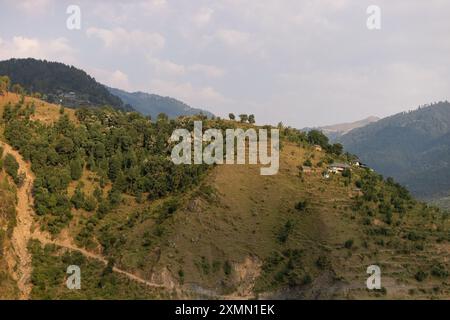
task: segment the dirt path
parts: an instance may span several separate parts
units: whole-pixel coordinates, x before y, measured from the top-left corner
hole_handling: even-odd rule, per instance
[[[17,200],[16,210],[17,223],[13,231],[12,238],[12,254],[17,259],[8,259],[13,275],[17,282],[20,293],[20,299],[29,299],[32,285],[30,281],[32,271],[31,256],[28,250],[28,243],[30,239],[38,240],[44,244],[51,244],[68,249],[73,251],[77,251],[87,257],[101,262],[106,265],[107,261],[103,256],[92,253],[84,249],[73,245],[70,240],[59,241],[52,239],[49,234],[41,231],[33,217],[34,212],[33,205],[32,189],[34,180],[34,175],[31,170],[30,165],[23,160],[22,156],[9,145],[3,142],[0,142],[4,149],[4,154],[9,153],[15,157],[19,165],[19,172],[25,173],[26,178],[22,187],[17,189]],[[159,284],[150,282],[124,270],[114,267],[113,271],[123,275],[134,281],[156,288],[163,288],[166,286]]]
[[[13,276],[17,282],[18,287],[20,291],[20,299],[28,299],[31,291],[31,285],[30,281],[32,268],[31,265],[31,256],[28,251],[27,246],[31,236],[31,230],[33,222],[32,214],[33,208],[33,201],[31,193],[34,177],[28,164],[24,161],[17,151],[13,150],[12,147],[6,144],[2,143],[4,150],[4,154],[9,153],[15,157],[19,165],[19,172],[24,172],[26,175],[26,179],[22,187],[17,189],[17,195],[16,218],[17,223],[13,231],[11,240],[12,244],[12,253],[17,259],[9,259],[9,265],[12,271]]]

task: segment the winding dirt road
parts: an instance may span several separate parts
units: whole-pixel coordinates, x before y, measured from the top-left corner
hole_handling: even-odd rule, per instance
[[[34,175],[29,164],[25,162],[21,155],[9,145],[0,141],[6,155],[8,153],[15,157],[19,165],[19,172],[25,174],[25,182],[17,191],[16,219],[17,223],[13,231],[11,242],[12,242],[12,252],[9,252],[8,263],[13,276],[17,282],[20,293],[20,299],[24,300],[29,299],[32,287],[31,281],[32,265],[32,259],[31,255],[28,251],[28,246],[29,240],[34,239],[38,240],[43,244],[51,244],[71,250],[79,252],[88,258],[97,260],[106,265],[108,260],[100,255],[92,253],[82,248],[75,246],[69,239],[63,240],[52,239],[50,234],[41,231],[33,217],[34,215],[32,189],[34,181]],[[165,288],[166,286],[148,281],[114,266],[113,271],[123,275],[134,281],[156,288]]]
[[[13,276],[17,282],[18,287],[20,291],[20,299],[28,299],[31,291],[31,283],[30,281],[32,268],[31,263],[31,256],[28,251],[27,245],[31,237],[31,231],[33,223],[32,213],[33,211],[33,200],[31,193],[34,177],[29,166],[18,153],[8,144],[2,143],[4,150],[4,154],[9,153],[15,157],[20,167],[19,172],[24,172],[26,175],[26,179],[22,187],[17,189],[16,220],[16,225],[13,231],[11,240],[12,246],[12,250],[7,260]],[[11,259],[11,255],[17,257]]]

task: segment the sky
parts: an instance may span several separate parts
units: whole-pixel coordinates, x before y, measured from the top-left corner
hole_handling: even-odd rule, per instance
[[[219,116],[227,116],[229,112],[254,114],[258,124],[275,124],[280,122],[297,128],[319,126],[358,120],[373,115],[382,117],[439,100],[450,100],[450,1],[446,0],[219,0],[145,0],[117,1],[11,0],[0,0],[0,59],[32,57],[71,64],[86,71],[102,83],[129,91],[142,91],[177,98],[195,107],[208,110]],[[66,11],[69,5],[76,5],[81,9],[80,29],[69,30],[66,22],[70,15]],[[366,22],[373,14],[366,9],[375,4],[380,10],[380,29],[369,29]]]

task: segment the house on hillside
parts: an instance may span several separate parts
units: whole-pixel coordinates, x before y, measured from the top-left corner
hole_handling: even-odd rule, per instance
[[[357,167],[359,167],[365,169],[369,169],[371,168],[367,165],[358,160],[354,162],[353,165]]]
[[[348,164],[344,163],[332,163],[328,168],[329,172],[334,173],[342,173],[345,169],[349,169],[352,167]]]
[[[308,166],[302,166],[301,169],[302,172],[305,173],[312,173],[313,171],[312,167]]]

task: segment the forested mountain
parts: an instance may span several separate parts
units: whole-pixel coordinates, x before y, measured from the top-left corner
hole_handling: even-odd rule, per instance
[[[259,165],[174,165],[170,158],[173,145],[168,139],[175,128],[184,128],[192,132],[194,120],[203,120],[203,129],[257,128],[253,124],[194,116],[169,119],[163,115],[151,120],[138,113],[126,113],[109,108],[62,109],[33,98],[7,93],[0,97],[0,142],[5,151],[0,161],[0,195],[6,200],[0,202],[0,247],[6,254],[0,256],[0,297],[14,298],[18,291],[23,298],[42,299],[148,299],[165,298],[254,299],[263,298],[328,299],[381,298],[446,298],[450,297],[449,274],[449,216],[437,209],[416,201],[404,187],[369,170],[353,165],[340,174],[324,175],[329,164],[337,162],[351,163],[353,156],[346,154],[318,131],[305,132],[280,126],[280,171],[274,176],[261,176]],[[383,288],[371,291],[366,289],[367,265],[380,264],[383,274]],[[81,290],[71,290],[66,287],[66,267],[73,265],[80,266],[82,273]],[[6,266],[3,256],[19,259],[17,263]],[[16,247],[21,248],[22,256],[6,255]],[[17,219],[14,214],[15,198]]]
[[[447,196],[450,192],[450,103],[445,101],[418,108],[417,110],[400,113],[352,131],[342,137],[340,141],[348,151],[356,154],[365,162],[379,172],[386,176],[391,176],[406,186],[417,196],[424,199],[432,199]]]
[[[165,97],[154,94],[150,94],[142,92],[137,92],[131,93],[118,89],[112,88],[108,88],[111,93],[121,98],[124,103],[132,106],[136,110],[145,115],[149,115],[153,118],[155,118],[161,113],[165,113],[170,118],[175,118],[184,115],[193,115],[201,113],[209,117],[213,116],[213,114],[204,110],[192,108],[188,105],[180,101],[170,97]]]
[[[82,70],[61,63],[29,58],[27,59],[12,59],[4,61],[0,61],[0,75],[4,75],[8,76],[13,84],[19,84],[29,93],[40,93],[45,100],[52,103],[61,103],[66,106],[70,107],[91,106],[101,106],[108,105],[115,108],[131,110],[119,98],[113,95],[101,84]]]

